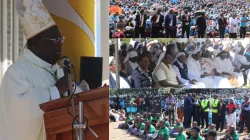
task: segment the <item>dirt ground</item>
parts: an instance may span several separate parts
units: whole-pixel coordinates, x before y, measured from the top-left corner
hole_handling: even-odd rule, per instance
[[[128,135],[126,130],[122,130],[117,128],[120,123],[124,123],[122,122],[110,122],[109,127],[109,140],[141,140],[140,138],[133,136],[132,137],[129,133]],[[218,140],[223,137],[225,132],[218,132]],[[241,140],[248,135],[247,133],[244,133],[240,134],[240,140]],[[170,138],[170,140],[175,140],[175,138]],[[185,135],[185,132],[184,133]]]

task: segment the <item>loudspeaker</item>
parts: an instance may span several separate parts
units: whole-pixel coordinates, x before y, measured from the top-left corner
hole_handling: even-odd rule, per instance
[[[89,85],[90,89],[93,89],[98,88],[102,86],[102,76],[103,58],[101,57],[85,57],[85,56],[80,58],[80,82],[84,79]]]

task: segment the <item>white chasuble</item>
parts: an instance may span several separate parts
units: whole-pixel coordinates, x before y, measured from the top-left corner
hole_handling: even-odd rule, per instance
[[[24,54],[12,65],[9,68],[4,75],[0,89],[0,140],[46,140],[46,135],[44,126],[43,117],[44,112],[40,109],[39,104],[47,102],[61,97],[60,96],[58,89],[54,86],[56,82],[57,78],[63,77],[63,70],[57,65],[52,66],[35,55],[29,50],[26,50]],[[79,87],[76,91],[80,92]]]

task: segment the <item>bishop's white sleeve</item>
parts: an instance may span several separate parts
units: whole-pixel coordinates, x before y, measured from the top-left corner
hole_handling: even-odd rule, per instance
[[[45,133],[43,130],[43,112],[40,108],[39,105],[46,102],[50,101],[51,97],[49,89],[51,87],[38,88],[33,86],[32,82],[40,82],[38,81],[33,81],[34,79],[30,73],[26,71],[26,69],[22,67],[12,65],[7,71],[4,76],[0,90],[0,111],[3,116],[0,116],[0,120],[7,123],[1,123],[0,127],[6,129],[4,134],[2,131],[1,136],[6,140],[36,140],[39,136],[40,133]]]
[[[189,80],[183,79],[180,74],[179,69],[174,65],[173,64],[173,68],[177,74],[178,79],[179,79],[182,84],[187,85],[189,82]]]
[[[51,97],[51,100],[54,100],[60,98],[60,94],[58,88],[55,86],[51,87],[49,89]]]

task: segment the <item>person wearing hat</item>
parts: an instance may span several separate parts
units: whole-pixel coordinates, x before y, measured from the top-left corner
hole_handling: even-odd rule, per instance
[[[152,16],[151,20],[152,24],[152,31],[151,38],[157,38],[159,37],[159,33],[162,29],[162,25],[164,20],[164,17],[161,13],[161,9],[158,9],[156,15]]]
[[[187,85],[186,87],[195,88],[205,88],[205,87],[204,83],[200,83],[199,81],[199,83],[194,79],[189,79],[188,74],[188,70],[187,66],[185,62],[186,60],[186,56],[185,52],[178,52],[176,56],[177,60],[173,63],[173,67],[177,74],[177,77],[180,79],[181,83]]]
[[[182,28],[182,37],[183,39],[186,31],[186,37],[189,38],[190,26],[191,18],[188,14],[188,12],[186,9],[185,12],[182,16],[181,14]]]
[[[115,57],[111,56],[109,58],[109,69],[110,73],[109,78],[109,87],[112,88],[117,88],[118,86],[116,84],[116,70],[117,72],[116,66]],[[120,76],[120,88],[130,88],[130,84],[128,80]]]
[[[179,88],[183,87],[179,82],[177,79],[178,79],[177,75],[173,68],[172,63],[172,59],[171,55],[165,52],[165,53],[162,54],[160,59],[159,57],[158,64],[152,74],[153,79],[155,83],[162,87],[170,87]]]
[[[176,38],[177,22],[177,18],[175,14],[174,13],[173,9],[170,9],[168,14],[165,16],[165,19],[164,24],[165,22],[166,36],[168,38]]]
[[[201,57],[201,59],[199,61],[201,65],[201,70],[203,74],[207,74],[209,78],[210,77],[213,77],[214,84],[214,88],[231,88],[231,86],[229,80],[226,78],[221,76],[217,76],[214,70],[214,66],[212,58],[212,53],[214,49],[211,47],[207,47],[209,48],[204,48],[206,49],[202,52]]]
[[[239,70],[233,67],[232,61],[230,60],[228,52],[224,51],[221,51],[213,60],[216,75],[226,77],[229,79],[231,86],[233,86],[240,87],[238,86],[243,85],[243,81],[240,81],[240,78],[241,74]]]
[[[123,62],[124,64],[125,70],[125,74],[126,72],[127,76],[131,76],[131,75],[133,71],[134,70],[139,66],[137,62],[138,58],[138,53],[134,50],[130,50],[132,51],[127,52],[127,54]]]
[[[64,41],[64,38],[61,34],[56,24],[40,0],[27,0],[27,7],[23,5],[23,1],[16,0],[17,11],[20,19],[20,23],[27,41],[27,48],[17,61],[14,62],[8,69],[4,75],[0,89],[0,130],[0,140],[46,140],[46,135],[43,117],[44,112],[40,109],[39,105],[46,102],[60,98],[67,94],[69,87],[68,76],[64,74],[63,69],[57,65],[57,61],[60,60],[62,53],[62,45]],[[76,88],[76,93],[81,91],[77,86]]]
[[[199,63],[201,52],[199,49],[196,49],[192,51],[191,55],[188,56],[190,57],[188,57],[186,62],[188,70],[188,75],[189,79],[193,79],[202,83],[204,83],[206,88],[214,88],[214,80],[210,77],[209,76],[209,75],[202,73],[201,66],[200,61]]]

